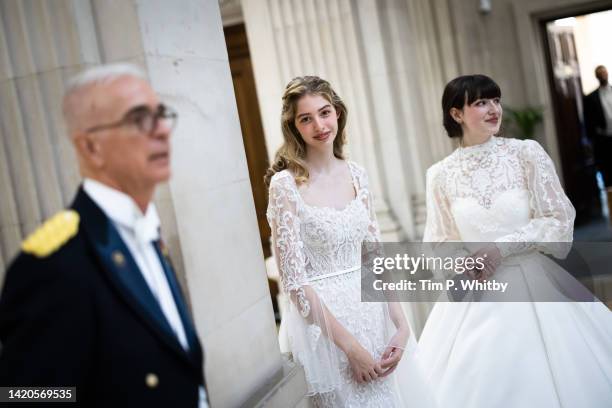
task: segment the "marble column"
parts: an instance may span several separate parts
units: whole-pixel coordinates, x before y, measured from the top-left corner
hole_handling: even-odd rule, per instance
[[[79,30],[74,17],[77,12],[83,9],[90,15],[89,3],[80,4],[67,1],[56,2],[53,6],[48,2],[26,2],[9,0],[0,2],[0,107],[0,194],[2,198],[0,208],[0,270],[4,270],[19,248],[21,240],[43,221],[61,208],[71,199],[79,179],[77,168],[71,146],[65,134],[61,113],[61,99],[66,79],[78,71],[82,65],[98,61],[96,48],[84,49],[79,46]]]

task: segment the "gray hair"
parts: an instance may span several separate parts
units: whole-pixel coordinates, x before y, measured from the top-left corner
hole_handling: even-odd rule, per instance
[[[77,129],[81,126],[79,118],[82,114],[82,106],[81,99],[83,90],[88,87],[97,84],[107,84],[120,78],[128,76],[146,80],[146,76],[143,70],[137,66],[129,63],[115,63],[90,67],[81,72],[68,81],[63,100],[63,112],[66,123],[70,131]]]
[[[69,80],[65,92],[66,95],[80,88],[97,83],[108,83],[125,76],[130,76],[146,80],[146,76],[143,70],[134,64],[128,63],[114,63],[112,64],[100,65],[87,68]]]

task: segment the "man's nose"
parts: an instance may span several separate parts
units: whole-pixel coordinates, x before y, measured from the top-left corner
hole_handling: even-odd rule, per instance
[[[159,118],[153,131],[152,135],[156,137],[165,137],[165,138],[169,137],[172,131],[171,123],[170,119],[163,118]]]

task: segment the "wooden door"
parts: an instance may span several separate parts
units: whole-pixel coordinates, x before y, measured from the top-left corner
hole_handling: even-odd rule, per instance
[[[577,224],[587,222],[591,219],[600,216],[601,212],[598,189],[595,176],[596,170],[591,147],[586,136],[582,122],[582,90],[574,37],[573,28],[554,25],[549,22],[542,22],[542,32],[546,46],[548,74],[560,153],[562,169],[566,193],[576,209],[577,214],[576,219]]]
[[[244,24],[224,28],[224,30],[237,105],[248,166],[250,179],[257,217],[262,246],[266,258],[271,255],[269,242],[270,238],[270,230],[267,222],[266,215],[268,192],[263,180],[266,171],[269,166],[265,141],[256,92],[255,82],[252,69]]]

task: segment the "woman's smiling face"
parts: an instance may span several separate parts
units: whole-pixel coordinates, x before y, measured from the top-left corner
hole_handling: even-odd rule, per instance
[[[294,124],[308,147],[318,149],[327,145],[332,146],[337,134],[338,126],[338,115],[333,105],[327,99],[320,95],[306,94],[298,100]]]
[[[503,109],[502,109],[500,97],[494,98],[483,98],[475,100],[472,104],[467,104],[460,110],[456,110],[454,117],[461,125],[463,130],[463,134],[471,135],[480,138],[491,136],[499,132],[502,120]]]

